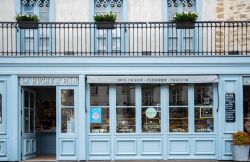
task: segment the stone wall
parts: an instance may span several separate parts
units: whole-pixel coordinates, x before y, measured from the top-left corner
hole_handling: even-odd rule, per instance
[[[219,51],[249,51],[250,49],[249,44],[250,46],[250,26],[249,28],[250,23],[230,23],[229,25],[228,23],[224,29],[225,24],[218,24],[223,26],[223,28],[216,28],[216,50]],[[219,21],[250,21],[250,0],[217,0],[216,5],[216,20]]]

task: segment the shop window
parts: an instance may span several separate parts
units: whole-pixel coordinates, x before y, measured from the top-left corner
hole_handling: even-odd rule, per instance
[[[29,91],[24,91],[24,133],[34,133],[35,131],[35,126],[34,128],[35,120],[35,97],[34,93],[33,93]]]
[[[72,89],[62,89],[61,92],[61,132],[64,133],[74,133],[75,131],[75,125],[74,104],[74,90]]]
[[[133,85],[117,85],[116,88],[116,132],[119,133],[135,133],[136,131],[136,122],[135,118],[136,114],[135,105],[135,86]]]
[[[107,85],[99,85],[91,84],[90,87],[90,112],[89,116],[90,120],[90,133],[109,133],[110,128],[109,123],[110,123],[109,110],[109,86]]]
[[[175,84],[171,84],[169,87],[169,131],[172,132],[188,132],[188,85]]]
[[[157,133],[161,132],[161,114],[160,95],[160,85],[144,84],[143,84],[141,88],[142,98],[141,114],[142,130],[143,133]]]
[[[214,127],[213,108],[213,85],[209,85],[203,84],[201,85],[195,85],[194,91],[195,101],[195,132],[212,132],[214,131]]]

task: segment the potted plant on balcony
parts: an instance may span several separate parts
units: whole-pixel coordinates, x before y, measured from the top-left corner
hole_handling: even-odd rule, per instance
[[[15,18],[17,22],[20,29],[37,29],[38,27],[38,25],[39,19],[37,15],[31,15],[24,13],[26,14],[18,14]]]
[[[106,14],[101,14],[94,16],[94,20],[96,24],[98,30],[99,29],[113,29],[115,28],[115,24],[117,16],[111,12],[110,12]]]
[[[195,23],[198,17],[198,14],[194,12],[184,12],[180,13],[176,13],[173,18],[173,20],[176,24],[176,29],[194,29],[195,27]]]
[[[247,161],[248,159],[249,151],[250,137],[248,133],[242,131],[238,131],[232,134],[232,151],[233,159],[236,161]]]

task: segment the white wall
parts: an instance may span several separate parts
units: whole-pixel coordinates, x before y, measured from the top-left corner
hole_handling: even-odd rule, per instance
[[[16,0],[1,0],[0,3],[1,1],[0,8],[0,21],[15,21],[14,16],[15,18],[16,12]]]
[[[162,21],[163,19],[163,1],[161,0],[128,0],[128,21]]]
[[[202,3],[201,9],[202,7],[201,11],[203,13],[199,16],[202,16],[200,17],[201,19],[199,20],[204,21],[215,21],[216,19],[216,1],[218,0],[202,0],[201,4]]]
[[[90,0],[55,0],[55,21],[64,22],[83,22],[87,21],[88,22],[90,18],[89,19],[90,9],[90,3],[89,5]]]

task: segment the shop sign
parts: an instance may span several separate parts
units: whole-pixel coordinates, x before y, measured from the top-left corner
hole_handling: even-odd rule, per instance
[[[226,93],[225,96],[225,121],[229,123],[231,123],[235,122],[235,93]]]
[[[20,85],[25,86],[48,86],[65,85],[78,85],[78,78],[68,78],[70,77],[65,78],[61,78],[57,77],[59,78],[51,77],[36,77],[30,78],[26,77],[28,78],[20,78]]]
[[[218,82],[218,77],[215,75],[203,75],[199,76],[88,76],[87,78],[87,82],[90,83],[118,83],[116,84],[123,83],[209,83]]]
[[[155,108],[151,107],[150,107],[148,108],[147,108],[145,113],[148,118],[155,118],[157,114],[157,112]]]
[[[101,107],[92,107],[90,110],[90,123],[101,123],[102,115],[102,111]]]

